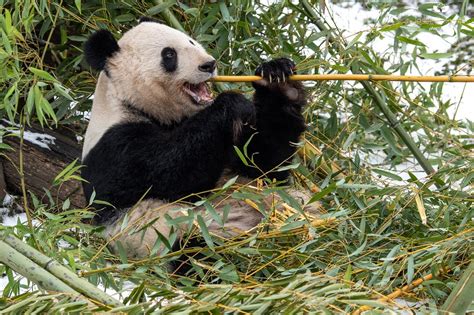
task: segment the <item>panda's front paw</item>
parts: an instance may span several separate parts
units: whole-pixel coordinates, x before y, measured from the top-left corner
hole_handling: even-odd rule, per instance
[[[263,63],[256,68],[255,74],[262,77],[264,79],[261,81],[268,81],[263,83],[269,84],[282,83],[288,81],[288,77],[296,73],[296,66],[294,62],[290,59],[286,58],[279,58]]]
[[[291,105],[292,104],[300,104],[304,103],[304,88],[300,81],[293,81],[289,80],[290,75],[296,74],[296,68],[295,64],[291,59],[285,58],[279,58],[263,63],[256,69],[255,74],[262,77],[262,79],[254,82],[253,83],[254,88],[258,91],[260,91],[259,96],[263,99],[273,98],[276,96],[282,100],[281,104]]]

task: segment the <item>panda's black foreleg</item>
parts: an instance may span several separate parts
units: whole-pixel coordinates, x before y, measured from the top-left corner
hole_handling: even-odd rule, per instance
[[[87,166],[82,169],[82,175],[88,182],[83,186],[87,197],[91,196],[94,189],[97,193],[96,198],[110,203],[119,208],[131,207],[146,193],[146,197],[163,200],[172,201],[208,190],[213,189],[229,161],[226,153],[233,149],[233,123],[245,120],[254,115],[254,105],[250,102],[238,102],[234,105],[234,100],[239,100],[241,96],[233,97],[226,93],[217,98],[213,105],[209,106],[171,130],[156,124],[138,122],[134,123],[119,124],[109,129],[87,156],[83,162]],[[111,217],[111,211],[104,211],[104,215],[99,215],[99,222]]]
[[[296,81],[289,81],[288,77],[295,72],[295,64],[290,59],[282,58],[263,63],[258,67],[255,73],[264,79],[253,83],[255,89],[254,102],[256,109],[256,124],[252,126],[243,126],[242,132],[237,144],[242,148],[252,136],[247,149],[248,155],[258,167],[247,167],[237,158],[233,158],[232,167],[240,174],[255,178],[260,176],[265,172],[269,178],[274,178],[278,180],[284,180],[290,175],[288,171],[275,172],[274,170],[277,166],[287,164],[297,148],[292,143],[298,142],[300,136],[305,129],[305,123],[301,112],[306,101],[303,85]]]
[[[157,150],[161,152],[157,156],[162,160],[157,162],[153,171],[158,182],[156,184],[162,192],[159,196],[169,200],[173,200],[190,194],[197,193],[214,188],[216,183],[228,161],[228,156],[222,153],[232,148],[233,142],[233,127],[237,122],[251,120],[255,114],[253,105],[249,103],[238,102],[234,104],[235,97],[229,97],[229,93],[222,93],[212,105],[187,120],[170,135],[165,146]]]

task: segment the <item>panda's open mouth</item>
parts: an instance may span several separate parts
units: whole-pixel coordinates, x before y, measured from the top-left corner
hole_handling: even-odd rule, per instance
[[[195,103],[199,105],[208,105],[213,102],[213,98],[209,88],[205,82],[202,82],[197,84],[193,84],[186,82],[183,86],[183,88],[184,92],[190,96],[194,102]]]

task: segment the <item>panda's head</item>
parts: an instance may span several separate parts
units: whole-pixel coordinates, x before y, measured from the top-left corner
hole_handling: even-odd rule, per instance
[[[200,44],[185,34],[179,31],[162,24],[150,21],[142,21],[138,25],[126,32],[118,42],[114,38],[108,30],[101,30],[92,35],[85,45],[85,53],[86,59],[91,66],[98,70],[103,70],[104,84],[98,84],[96,92],[107,96],[107,101],[134,107],[157,119],[164,124],[168,124],[179,121],[184,117],[190,116],[203,109],[212,102],[212,96],[205,82],[216,74],[216,60],[208,54]]]

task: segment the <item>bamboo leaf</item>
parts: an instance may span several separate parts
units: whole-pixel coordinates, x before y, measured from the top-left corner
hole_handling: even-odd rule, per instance
[[[422,199],[419,192],[416,191],[415,194],[415,199],[418,211],[419,214],[422,222],[422,224],[427,225],[427,220],[426,211],[423,200]]]
[[[378,174],[398,181],[403,181],[403,178],[398,175],[395,174],[386,170],[375,168],[373,168],[372,171]]]
[[[403,36],[397,36],[397,38],[399,41],[407,43],[412,45],[419,46],[425,46],[425,44],[418,40],[411,38],[410,38]]]
[[[210,249],[214,250],[214,244],[210,235],[207,227],[202,216],[201,215],[197,215],[197,221],[199,226],[202,233],[202,235],[206,243],[209,247]]]
[[[237,146],[234,146],[234,149],[240,159],[245,166],[249,166],[249,164],[246,159],[244,155]]]
[[[57,80],[51,75],[47,72],[43,70],[42,70],[32,67],[27,68],[34,74],[40,78],[45,80],[50,81],[56,82]]]
[[[159,4],[147,10],[147,15],[152,15],[150,16],[156,15],[162,12],[167,9],[168,9],[176,4],[176,0],[169,0],[171,1],[166,1]]]
[[[441,308],[443,311],[452,313],[457,314],[464,314],[468,308],[474,300],[473,291],[474,293],[474,261],[471,260],[470,264],[463,273],[461,277]]]
[[[419,55],[421,56],[421,57],[429,59],[436,59],[449,58],[454,55],[452,54],[454,53],[423,53]]]
[[[82,11],[82,9],[81,11],[82,7],[81,3],[82,1],[80,0],[74,0],[75,5],[81,15]]]

